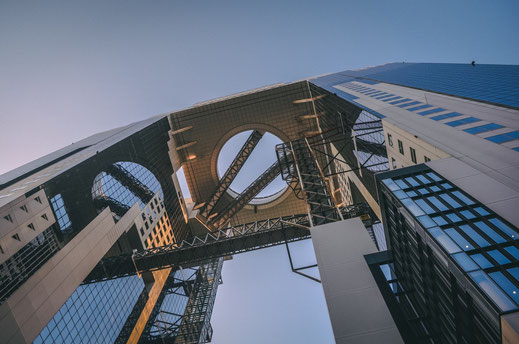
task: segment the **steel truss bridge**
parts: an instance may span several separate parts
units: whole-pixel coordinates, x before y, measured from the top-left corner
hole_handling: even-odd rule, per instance
[[[253,131],[224,175],[208,201],[196,206],[198,219],[211,230],[202,237],[194,237],[169,245],[105,258],[100,261],[83,282],[87,284],[138,274],[145,275],[153,271],[172,268],[163,290],[155,305],[139,343],[195,343],[211,341],[212,329],[209,322],[217,287],[221,280],[223,257],[282,244],[286,245],[292,271],[319,282],[316,278],[307,275],[301,271],[317,265],[295,268],[290,254],[289,243],[310,238],[310,227],[361,216],[372,238],[377,243],[370,226],[375,219],[366,203],[344,206],[338,205],[331,190],[330,178],[339,173],[346,173],[386,164],[384,143],[372,139],[373,135],[379,135],[382,130],[381,121],[376,119],[348,122],[341,112],[323,119],[324,131],[312,136],[278,145],[276,151],[278,161],[271,166],[233,201],[216,213],[214,209],[263,135],[260,131]],[[298,198],[305,200],[308,213],[266,219],[234,226],[229,225],[229,220],[280,173]],[[143,200],[150,197],[148,190],[134,181],[122,169],[114,169],[107,172],[130,187],[131,191]],[[147,293],[143,292],[119,337],[120,342],[124,342],[147,299]],[[184,302],[179,310],[163,309],[170,294],[183,298]],[[117,212],[124,213],[113,200],[99,197],[96,202],[114,207]],[[334,160],[344,163],[351,168],[346,171],[336,171],[332,168]],[[334,144],[339,152],[334,155],[329,153],[330,144]],[[359,152],[368,157],[360,161]]]

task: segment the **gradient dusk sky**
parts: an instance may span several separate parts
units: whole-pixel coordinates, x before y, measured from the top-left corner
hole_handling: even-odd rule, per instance
[[[155,115],[190,106],[194,103],[270,84],[350,69],[392,62],[439,62],[519,64],[519,1],[456,1],[398,1],[224,1],[136,1],[132,0],[46,1],[0,0],[0,174],[97,132],[120,126]],[[321,285],[290,272],[284,246],[236,256],[225,265],[213,315],[214,343],[332,343],[333,339]]]

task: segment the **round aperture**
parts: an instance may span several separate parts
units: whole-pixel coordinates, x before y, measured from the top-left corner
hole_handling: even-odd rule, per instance
[[[283,142],[280,138],[269,132],[265,133],[255,147],[229,187],[228,193],[235,198],[254,182],[257,179],[273,164],[277,161],[275,150],[276,145]],[[230,138],[223,146],[218,154],[217,163],[217,172],[219,180],[223,177],[231,164],[253,131],[254,130],[248,130],[239,133]],[[257,195],[253,198],[249,204],[258,205],[268,203],[276,199],[283,194],[283,191],[287,189],[287,184],[283,181],[280,175],[279,175],[271,182]]]

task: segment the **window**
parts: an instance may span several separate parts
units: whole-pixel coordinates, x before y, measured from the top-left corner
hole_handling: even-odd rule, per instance
[[[393,158],[391,158],[392,164],[392,168],[395,169],[397,168],[397,164],[395,159]]]
[[[426,156],[424,156],[424,161],[427,162],[431,161],[431,159]]]
[[[404,155],[404,151],[403,144],[401,140],[398,140],[398,142],[399,152],[403,155]]]
[[[416,157],[416,152],[414,148],[410,147],[411,159],[413,163],[416,163],[417,162]]]
[[[391,147],[393,147],[392,135],[388,133],[388,142]]]

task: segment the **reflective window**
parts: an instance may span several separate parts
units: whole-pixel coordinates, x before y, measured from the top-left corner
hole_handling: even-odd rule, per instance
[[[488,215],[490,214],[484,209],[485,208],[480,207],[477,207],[473,209],[477,212],[479,212],[477,213],[483,216]]]
[[[435,221],[439,226],[442,226],[448,224],[448,222],[441,216],[437,216],[432,218],[434,222]]]
[[[422,105],[406,109],[409,111],[414,111],[426,109],[432,107],[432,105],[427,104],[423,105]]]
[[[467,118],[458,120],[450,122],[444,123],[452,127],[460,126],[466,124],[473,123],[481,120],[473,117],[469,117]]]
[[[425,214],[422,209],[419,208],[411,199],[408,198],[406,199],[401,200],[401,201],[406,208],[415,216],[418,216],[425,215]]]
[[[510,297],[517,303],[519,303],[519,291],[517,287],[506,277],[500,272],[494,272],[488,274],[507,294]]]
[[[454,208],[457,208],[461,207],[459,203],[455,201],[454,200],[454,199],[447,194],[440,194],[439,196],[451,206]]]
[[[513,230],[508,226],[505,224],[500,220],[496,218],[491,218],[493,219],[489,219],[489,223],[490,222],[505,233],[512,238],[517,238],[517,232]]]
[[[52,198],[50,200],[51,205],[57,218],[59,227],[60,227],[61,231],[67,231],[71,229],[71,222],[67,213],[63,199],[61,194],[57,194]]]
[[[453,228],[447,228],[449,229],[445,229],[445,231],[464,251],[468,251],[469,250],[474,249],[474,246],[467,241],[464,237]]]
[[[441,108],[434,108],[436,109],[425,110],[427,111],[420,112],[417,114],[424,116],[440,112],[445,111],[445,109]]]
[[[465,271],[471,271],[476,270],[478,269],[478,265],[465,253],[464,252],[460,252],[460,253],[453,254],[452,256],[458,263],[462,268]]]
[[[460,217],[454,213],[451,213],[446,215],[449,219],[449,220],[453,222],[457,222],[462,221]]]
[[[512,255],[515,259],[519,260],[519,249],[517,247],[513,246],[508,246],[510,247],[505,247],[505,250]]]
[[[486,257],[481,254],[473,254],[475,255],[471,255],[471,257],[480,267],[484,269],[489,268],[494,266]]]
[[[485,247],[490,245],[490,243],[479,234],[471,227],[468,225],[461,225],[460,228],[465,234],[479,245],[479,247]]]
[[[503,255],[502,253],[497,250],[491,250],[493,251],[488,251],[488,253],[497,263],[501,265],[510,263],[510,260]]]
[[[474,204],[474,201],[473,201],[461,193],[462,192],[457,191],[453,191],[452,193],[461,201],[466,205],[470,205]]]
[[[503,126],[498,124],[492,123],[491,123],[484,125],[470,128],[463,130],[466,132],[472,134],[477,134],[493,130],[501,128],[503,128]]]
[[[430,228],[436,226],[436,224],[429,216],[425,215],[426,216],[422,216],[418,217],[419,222],[425,227],[423,228]]]
[[[502,143],[519,139],[519,131],[513,131],[513,132],[487,137],[486,139],[495,143]]]
[[[421,102],[417,101],[413,101],[411,102],[399,105],[398,106],[398,107],[403,108],[414,105],[421,104]]]
[[[430,118],[437,121],[450,118],[455,117],[463,115],[462,114],[455,112],[451,112],[451,113],[440,115],[432,117]]]
[[[471,219],[475,218],[475,216],[471,211],[467,210],[464,210],[460,212],[466,219]]]
[[[427,230],[431,236],[435,238],[442,247],[450,254],[455,253],[460,251],[460,249],[457,244],[450,239],[440,228],[436,227],[432,228],[427,229]]]
[[[431,214],[437,212],[429,206],[426,202],[426,201],[422,199],[417,199],[419,200],[415,200],[416,204],[423,210],[424,210],[426,214]]]
[[[487,235],[495,242],[497,243],[501,243],[506,242],[506,240],[498,234],[491,228],[488,225],[481,221],[478,221],[473,224],[477,227]]]
[[[507,272],[509,272],[518,282],[519,280],[519,267],[513,267],[515,268],[508,269]]]
[[[405,98],[405,99],[398,100],[390,103],[390,104],[394,105],[403,103],[408,101],[412,99]]]
[[[435,207],[441,211],[445,211],[448,210],[447,206],[446,206],[434,196],[429,196],[431,197],[427,197],[427,201],[428,199]]]
[[[517,308],[517,307],[495,283],[482,271],[478,270],[479,271],[470,272],[469,275],[482,290],[504,311],[508,311]]]

